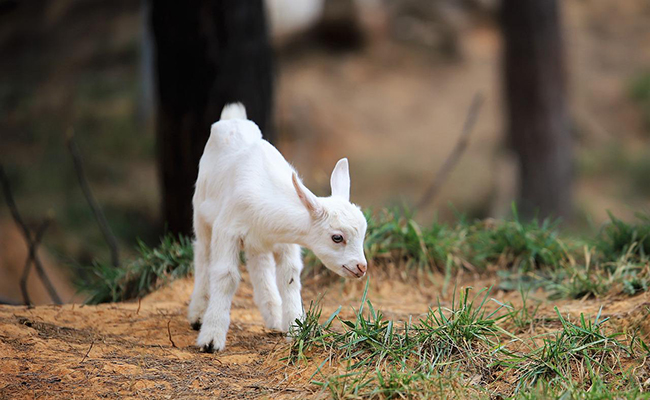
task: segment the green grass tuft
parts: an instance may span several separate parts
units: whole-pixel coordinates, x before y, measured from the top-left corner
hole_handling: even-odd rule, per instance
[[[90,267],[90,278],[78,284],[88,294],[87,303],[92,304],[121,301],[142,297],[169,281],[186,276],[193,270],[193,250],[191,240],[182,236],[176,239],[171,235],[167,235],[161,241],[160,245],[152,249],[139,240],[137,249],[139,256],[133,260],[126,262],[117,269],[108,263],[96,263]]]
[[[467,398],[486,397],[543,398],[562,396],[569,398],[620,398],[612,394],[622,394],[622,398],[632,398],[641,393],[641,386],[632,372],[644,365],[649,353],[648,347],[639,337],[607,332],[605,325],[609,321],[598,313],[592,320],[581,314],[577,321],[572,321],[555,309],[557,318],[549,321],[559,327],[549,333],[547,327],[542,327],[542,333],[525,339],[506,329],[508,325],[520,332],[527,331],[534,334],[537,308],[527,308],[526,295],[522,292],[524,306],[520,311],[496,302],[490,306],[489,289],[484,289],[471,297],[469,288],[462,290],[449,307],[438,306],[432,309],[418,322],[400,322],[384,318],[381,312],[372,306],[366,285],[359,309],[354,311],[352,319],[340,318],[338,309],[324,324],[319,325],[316,317],[320,315],[320,307],[311,305],[305,328],[310,332],[304,336],[311,338],[316,331],[319,345],[310,350],[325,359],[314,374],[317,378],[312,382],[334,398],[423,398],[459,396]],[[340,366],[329,373],[323,372],[324,364]],[[509,390],[504,391],[503,381],[509,383]]]
[[[288,360],[295,364],[303,360],[308,361],[307,353],[311,351],[315,348],[325,348],[327,344],[326,340],[330,334],[329,330],[333,321],[341,310],[341,306],[331,315],[325,323],[321,324],[319,322],[322,313],[322,309],[319,303],[320,299],[310,302],[310,306],[306,312],[304,320],[296,319],[295,323],[289,333],[293,339]]]
[[[391,268],[399,273],[403,279],[410,279],[423,273],[445,273],[445,286],[451,279],[452,274],[462,269],[478,272],[497,269],[501,280],[499,288],[505,290],[545,288],[553,298],[571,298],[596,297],[611,293],[635,294],[650,289],[650,215],[639,213],[636,223],[628,223],[610,215],[611,220],[592,238],[577,238],[561,235],[558,221],[522,221],[518,216],[517,210],[513,205],[513,218],[505,220],[488,220],[471,222],[460,216],[456,224],[445,224],[435,221],[427,227],[419,225],[408,210],[398,208],[381,210],[377,213],[366,211],[368,226],[365,249],[372,271]],[[192,250],[190,240],[183,237],[177,242],[167,235],[155,250],[139,244],[140,256],[117,269],[103,263],[96,263],[90,271],[93,278],[83,283],[92,303],[125,300],[141,296],[151,291],[161,282],[189,274],[191,267]],[[306,266],[304,274],[329,274],[312,253],[307,250],[305,258]]]
[[[522,306],[520,309],[516,309],[512,304],[508,305],[509,312],[507,314],[505,319],[509,322],[516,332],[522,332],[532,327],[536,321],[536,317],[540,306],[541,306],[541,301],[537,301],[534,306],[529,304],[529,292],[523,290],[521,287],[519,291],[522,301]]]
[[[610,261],[618,259],[622,257],[632,257],[636,260],[647,260],[650,252],[650,214],[637,213],[638,222],[634,223],[625,223],[609,212],[610,222],[603,227],[600,232],[595,245],[601,256],[605,260]]]
[[[543,345],[503,362],[505,366],[518,376],[517,391],[532,388],[541,381],[553,384],[558,383],[568,389],[573,388],[577,382],[582,383],[583,388],[589,382],[593,384],[595,376],[606,375],[614,377],[624,369],[621,363],[621,359],[631,356],[629,350],[616,339],[621,334],[605,334],[603,326],[609,318],[601,318],[600,310],[593,322],[581,314],[578,323],[572,323],[555,308],[556,313],[561,324],[561,329],[549,336],[543,338]]]
[[[513,204],[513,220],[495,222],[493,226],[479,227],[484,229],[476,229],[470,240],[474,263],[479,264],[485,261],[495,263],[500,262],[524,272],[544,267],[557,267],[566,257],[566,251],[565,246],[560,239],[558,229],[559,221],[553,221],[546,219],[540,223],[537,219],[525,223],[519,219],[516,207]]]

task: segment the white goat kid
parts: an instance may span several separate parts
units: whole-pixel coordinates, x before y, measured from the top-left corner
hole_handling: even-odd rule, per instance
[[[254,292],[254,298],[268,329],[288,331],[296,319],[303,317],[300,277],[302,265],[300,246],[310,248],[327,268],[342,276],[358,278],[364,276],[367,268],[363,245],[367,224],[360,208],[349,202],[350,184],[348,161],[344,158],[337,163],[331,175],[332,196],[323,198],[316,196],[304,186],[294,170],[275,147],[263,139],[258,126],[247,118],[245,108],[240,103],[227,105],[222,111],[221,120],[212,125],[211,133],[199,165],[199,173],[193,200],[195,240],[194,247],[195,283],[188,314],[192,327],[200,330],[197,343],[204,351],[223,350],[230,321],[231,302],[239,283],[240,249],[245,251],[248,269]]]

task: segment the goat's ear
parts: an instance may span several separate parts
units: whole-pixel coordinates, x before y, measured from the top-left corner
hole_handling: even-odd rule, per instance
[[[322,214],[322,207],[319,202],[316,196],[300,181],[295,172],[292,175],[292,182],[298,196],[309,212],[314,218],[320,217]]]
[[[332,196],[336,196],[344,198],[347,201],[349,201],[350,195],[350,183],[349,166],[347,158],[343,158],[338,161],[332,173],[330,181],[331,185]]]

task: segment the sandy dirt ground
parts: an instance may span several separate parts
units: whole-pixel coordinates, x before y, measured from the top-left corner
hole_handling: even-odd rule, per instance
[[[232,320],[226,350],[217,354],[203,354],[194,345],[196,334],[186,321],[185,313],[192,286],[191,279],[179,280],[138,302],[85,306],[77,304],[58,306],[39,306],[30,309],[22,306],[0,306],[0,399],[145,398],[297,398],[328,397],[309,381],[322,361],[317,359],[295,366],[282,359],[289,354],[289,345],[282,334],[266,330],[252,300],[252,290],[245,276],[233,303]],[[404,320],[410,316],[415,320],[440,298],[443,305],[449,305],[450,293],[441,293],[441,281],[423,279],[421,284],[407,284],[375,276],[375,282],[370,283],[369,300],[390,319]],[[633,297],[578,301],[544,302],[537,315],[554,317],[553,307],[558,306],[562,313],[577,316],[581,312],[593,317],[603,305],[603,315],[611,317],[611,328],[622,330],[637,328],[643,333],[650,332],[646,316],[650,298],[646,293]],[[364,282],[335,282],[324,287],[308,281],[303,292],[305,305],[322,293],[323,319],[327,318],[339,305],[344,306],[340,316],[351,317],[361,298]],[[520,303],[518,293],[496,291],[492,296],[502,302]],[[462,284],[479,289],[493,284],[490,279],[473,280],[466,276]],[[324,365],[323,374],[335,370],[337,365]]]

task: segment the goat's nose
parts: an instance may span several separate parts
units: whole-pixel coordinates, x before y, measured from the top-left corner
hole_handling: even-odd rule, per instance
[[[359,271],[363,274],[365,274],[367,270],[367,265],[365,264],[357,264],[357,267]]]

